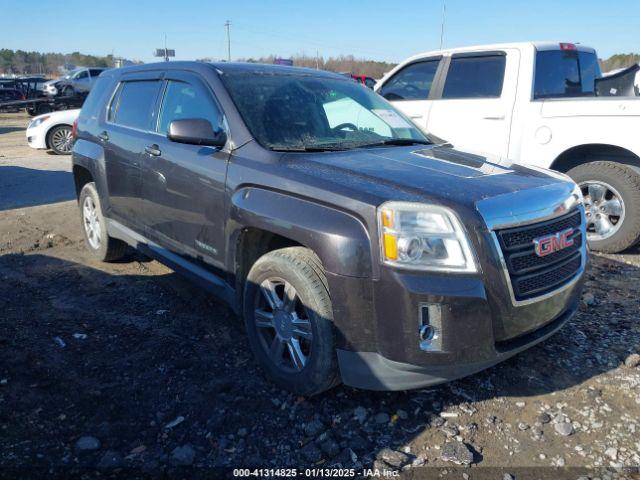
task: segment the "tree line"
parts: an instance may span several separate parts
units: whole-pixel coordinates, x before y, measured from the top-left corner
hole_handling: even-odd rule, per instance
[[[605,60],[601,60],[601,67],[603,72],[607,72],[612,70],[617,69],[628,67],[634,64],[640,63],[640,54],[628,53],[630,54],[616,54],[612,56]]]
[[[42,74],[55,76],[60,73],[60,68],[66,64],[84,66],[113,67],[113,55],[100,56],[83,54],[77,51],[68,54],[32,52],[20,50],[0,49],[0,74]],[[395,63],[358,58],[352,55],[343,55],[336,57],[316,57],[303,54],[291,56],[294,65],[338,72],[346,72],[358,75],[364,75],[379,79],[396,65]],[[630,66],[635,63],[640,63],[640,54],[616,54],[605,60],[600,60],[602,71],[606,72],[611,70]],[[265,63],[274,63],[276,55],[263,56],[263,57],[239,59],[243,61]],[[211,58],[201,60],[211,61]]]
[[[20,50],[0,49],[0,73],[21,75],[26,74],[36,74],[55,75],[60,73],[59,67],[67,64],[86,66],[109,67],[113,65],[113,59],[111,55],[103,56],[99,56],[83,54],[79,52],[74,52],[69,54],[55,53],[44,53],[32,51],[31,52]]]

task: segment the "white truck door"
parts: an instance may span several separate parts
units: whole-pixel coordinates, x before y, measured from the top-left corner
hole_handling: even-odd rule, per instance
[[[427,131],[450,142],[458,149],[482,153],[494,154],[505,157],[508,155],[510,130],[515,99],[520,55],[518,50],[510,49],[501,51],[461,53],[452,55],[449,60],[441,96],[433,100],[427,124]]]
[[[441,69],[437,68],[441,65],[442,56],[437,57],[420,59],[405,66],[397,72],[378,89],[378,93],[391,102],[406,115],[421,129],[426,130],[430,107],[432,103],[430,99],[433,94],[432,87]]]

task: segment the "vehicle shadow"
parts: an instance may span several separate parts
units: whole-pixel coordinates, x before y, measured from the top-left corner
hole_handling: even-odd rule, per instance
[[[53,203],[74,199],[75,188],[72,173],[66,171],[33,169],[19,166],[0,166],[0,211]]]
[[[371,466],[383,448],[399,449],[426,431],[442,428],[441,412],[454,410],[461,415],[487,400],[546,395],[575,387],[618,366],[634,343],[630,316],[614,314],[618,305],[614,292],[625,290],[623,280],[638,276],[637,268],[595,258],[588,276],[609,282],[594,292],[596,304],[584,307],[555,337],[487,371],[444,385],[408,392],[370,392],[340,386],[316,397],[302,398],[284,392],[265,379],[249,351],[242,323],[228,308],[174,273],[155,274],[135,261],[97,268],[41,254],[23,255],[0,255],[0,379],[7,379],[3,387],[4,408],[0,410],[0,424],[7,426],[0,438],[0,463],[14,467],[93,468],[101,461],[105,451],[118,453],[119,465],[145,471],[170,470],[180,463],[174,449],[188,446],[198,467],[247,466],[275,467],[313,465]],[[99,450],[79,453],[74,444],[83,434],[97,437],[103,445]],[[476,429],[483,429],[484,418],[470,418]],[[37,458],[20,449],[27,440],[29,451],[42,454]],[[475,452],[477,462],[483,454]]]
[[[10,133],[18,131],[24,131],[25,129],[25,127],[0,127],[0,135],[8,133]]]

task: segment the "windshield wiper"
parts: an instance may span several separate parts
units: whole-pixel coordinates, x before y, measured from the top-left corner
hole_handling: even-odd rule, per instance
[[[322,146],[300,146],[298,147],[281,147],[271,148],[272,151],[289,152],[313,152],[336,151],[344,151],[348,149],[342,147]]]
[[[416,144],[425,145],[429,145],[433,143],[427,140],[412,139],[400,138],[392,138],[379,142],[368,144],[360,145],[356,148],[365,148],[390,145],[391,146],[401,146],[418,145]]]

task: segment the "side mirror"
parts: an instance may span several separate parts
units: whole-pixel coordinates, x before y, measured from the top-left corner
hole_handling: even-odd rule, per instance
[[[226,133],[221,129],[214,131],[210,121],[203,119],[181,119],[170,122],[168,130],[167,138],[173,142],[198,145],[218,147],[222,148],[226,144],[227,138]]]

